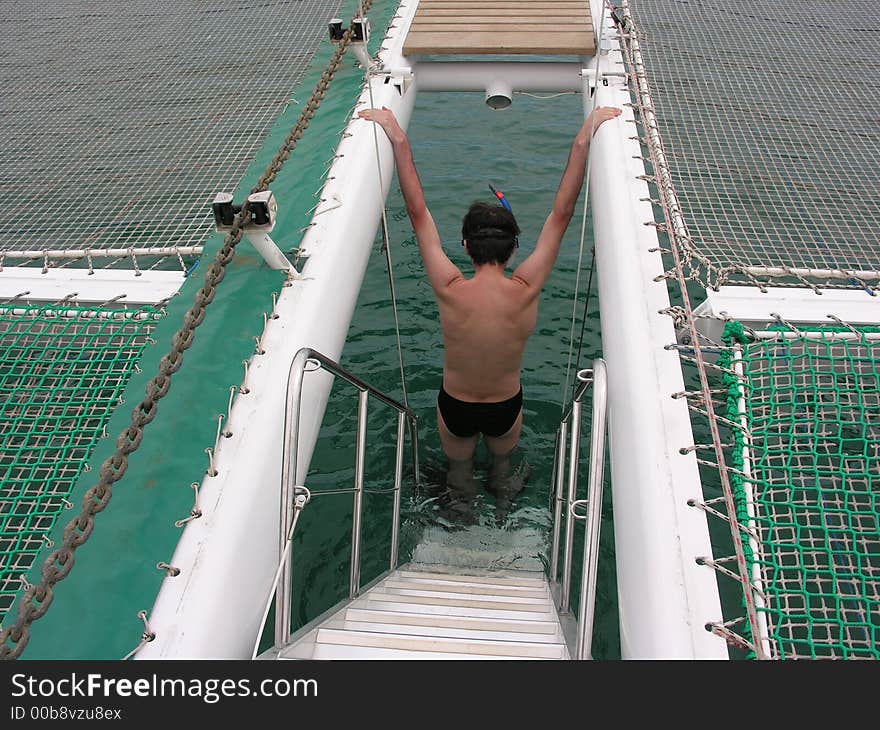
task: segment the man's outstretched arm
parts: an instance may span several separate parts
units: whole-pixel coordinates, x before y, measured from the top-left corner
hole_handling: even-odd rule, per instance
[[[534,250],[514,271],[513,278],[538,291],[543,287],[556,261],[563,236],[571,220],[584,182],[586,162],[592,134],[606,121],[619,115],[622,110],[612,107],[597,107],[588,116],[573,141],[566,166],[555,198],[553,208],[545,222]]]
[[[429,281],[435,290],[440,290],[462,277],[460,270],[452,263],[443,250],[436,226],[426,204],[422,188],[415,166],[408,138],[391,111],[384,107],[380,109],[367,109],[358,113],[361,118],[377,123],[381,126],[392,145],[399,184],[403,195]]]

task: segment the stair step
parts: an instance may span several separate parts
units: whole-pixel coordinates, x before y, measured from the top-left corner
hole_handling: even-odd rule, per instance
[[[550,596],[548,590],[545,586],[537,587],[524,587],[516,585],[488,584],[458,581],[437,581],[419,578],[389,578],[382,582],[383,587],[390,588],[404,588],[462,594],[512,596],[542,600]]]
[[[314,654],[316,650],[316,645],[313,637],[307,641],[299,641],[288,646],[281,651],[278,658],[281,659],[287,659],[306,660],[314,658]]]
[[[472,655],[453,653],[399,650],[373,647],[354,647],[330,644],[322,644],[317,646],[313,655],[309,658],[315,660],[450,660],[458,661],[467,660],[532,660],[543,661],[532,657],[520,657],[493,655]],[[287,659],[291,657],[284,656],[280,659]]]
[[[425,652],[466,655],[555,659],[559,660],[565,658],[566,650],[562,644],[554,644],[523,642],[507,642],[484,640],[417,636],[322,628],[318,632],[316,643],[316,657],[323,645],[333,644],[350,648],[355,646],[413,652]]]
[[[549,593],[543,598],[526,598],[515,596],[450,593],[416,588],[398,588],[381,585],[373,589],[372,593],[378,596],[382,595],[393,596],[393,600],[414,598],[446,605],[469,605],[477,607],[493,607],[514,610],[520,606],[525,610],[548,610],[550,599]]]
[[[433,581],[460,582],[493,585],[515,585],[523,587],[530,587],[541,588],[546,586],[546,581],[542,574],[531,571],[510,571],[506,572],[496,571],[486,574],[470,573],[466,574],[416,570],[410,569],[401,569],[394,574],[398,577],[427,579]]]
[[[519,620],[489,618],[393,611],[383,611],[350,607],[346,610],[343,620],[348,621],[369,622],[377,624],[389,624],[456,629],[527,633],[534,635],[555,636],[559,628],[557,621]]]
[[[478,607],[470,605],[464,605],[460,602],[448,604],[447,603],[425,602],[417,597],[385,595],[380,598],[381,594],[370,594],[369,598],[357,600],[354,607],[384,611],[417,612],[434,615],[458,616],[476,618],[489,618],[523,620],[550,621],[556,620],[555,610],[528,610],[520,608],[514,610],[497,608],[483,604]]]
[[[315,622],[279,654],[278,659],[546,659],[569,660],[569,650],[547,580],[540,570],[468,568],[465,574],[439,564],[412,563],[388,575],[352,602]]]
[[[522,642],[548,644],[559,644],[563,640],[560,633],[548,634],[506,631],[500,630],[483,630],[429,626],[411,624],[387,623],[336,619],[327,623],[324,628],[351,631],[359,631],[380,634],[391,634],[424,637],[451,638],[467,640],[484,640],[508,642]]]

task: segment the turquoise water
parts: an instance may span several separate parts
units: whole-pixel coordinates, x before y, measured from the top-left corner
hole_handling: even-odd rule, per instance
[[[436,304],[424,273],[396,180],[387,207],[404,360],[410,404],[420,418],[422,487],[413,489],[410,471],[404,491],[400,562],[442,554],[464,564],[539,568],[549,560],[551,518],[549,496],[555,434],[561,407],[581,228],[583,197],[567,234],[556,266],[541,296],[538,325],[527,346],[523,362],[524,424],[520,449],[514,461],[529,473],[524,490],[506,507],[485,489],[487,458],[482,444],[478,449],[475,475],[481,486],[468,525],[442,505],[447,462],[438,441],[434,408],[442,373],[442,341]],[[494,113],[484,105],[481,94],[424,94],[417,99],[409,134],[425,194],[448,255],[468,276],[472,270],[460,244],[461,217],[472,200],[491,200],[489,180],[506,193],[522,230],[515,264],[530,252],[553,201],[572,139],[582,121],[582,99],[574,94],[544,100],[518,94],[509,110]],[[303,515],[295,540],[295,625],[304,624],[347,595],[351,538],[351,494],[316,496]],[[381,236],[376,242],[341,362],[378,387],[402,399],[390,294]],[[349,485],[353,479],[356,397],[345,385],[336,384],[330,400],[308,485],[313,492]],[[596,658],[619,658],[610,491],[606,483],[601,541],[594,646]],[[364,507],[362,584],[387,569],[391,519],[391,496],[375,492],[366,495]],[[378,404],[371,406],[366,474],[368,490],[384,490],[392,486],[395,420],[391,412]],[[579,367],[601,354],[595,277]],[[575,338],[579,334],[592,245],[592,226],[588,219]],[[575,573],[579,572],[583,536],[578,529]],[[583,448],[586,457],[589,439],[585,428]]]

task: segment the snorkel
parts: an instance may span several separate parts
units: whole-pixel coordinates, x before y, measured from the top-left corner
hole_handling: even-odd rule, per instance
[[[497,189],[490,181],[488,185],[491,191],[499,201],[500,203],[507,211],[512,213],[512,208],[508,201],[502,192]]]

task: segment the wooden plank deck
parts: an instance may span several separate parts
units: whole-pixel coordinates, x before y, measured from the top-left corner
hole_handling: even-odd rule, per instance
[[[403,49],[404,55],[469,55],[476,54],[561,55],[592,56],[595,52],[595,39],[589,0],[448,0],[420,0]]]

